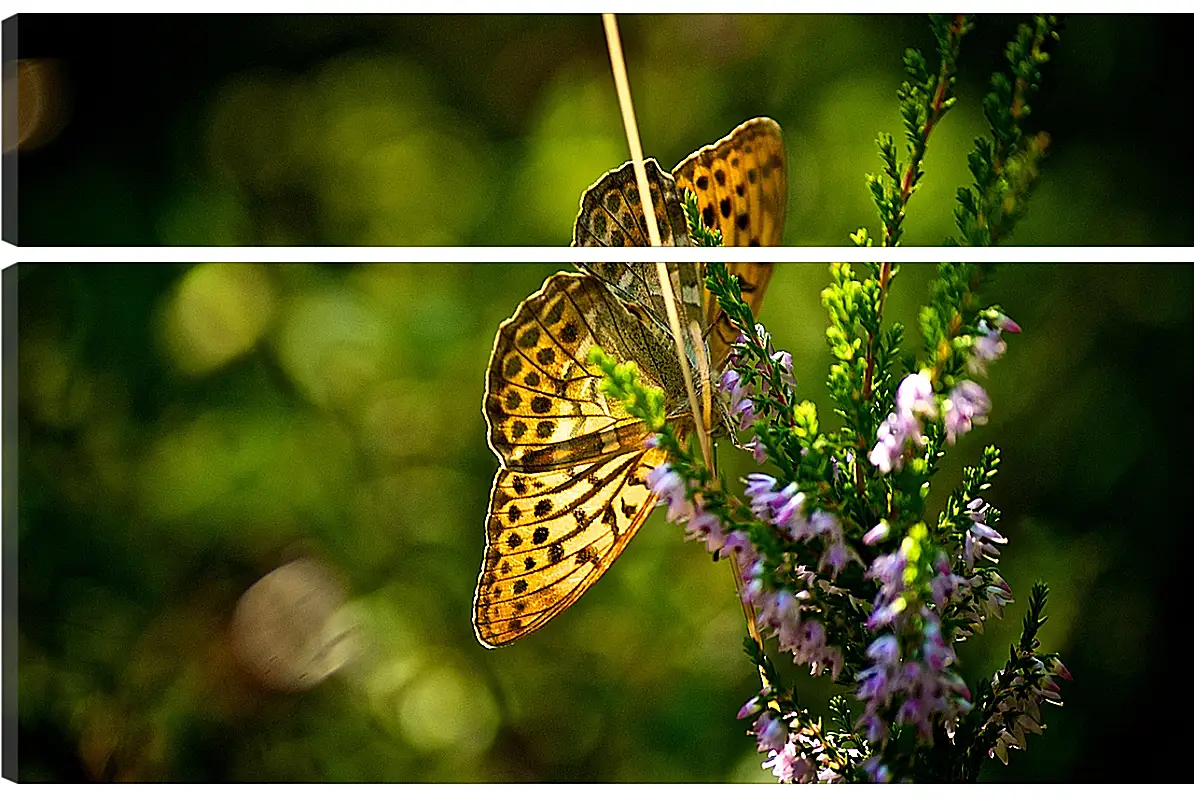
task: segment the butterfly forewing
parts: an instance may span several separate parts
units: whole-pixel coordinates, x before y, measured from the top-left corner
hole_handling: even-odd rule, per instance
[[[573,246],[650,246],[645,217],[632,164],[628,163],[607,173],[584,194],[574,230]],[[602,279],[619,298],[643,306],[661,327],[667,329],[668,319],[655,263],[578,263],[580,268]],[[645,165],[662,246],[691,246],[680,192],[673,178],[661,169],[654,159],[646,159]],[[673,290],[681,320],[701,319],[703,314],[703,272],[700,264],[668,264],[669,273],[673,275]]]
[[[530,472],[583,462],[641,447],[647,433],[643,425],[600,391],[601,372],[586,361],[589,350],[596,344],[621,362],[632,361],[638,363],[643,384],[664,390],[665,397],[678,398],[684,392],[676,358],[664,333],[611,294],[600,280],[584,274],[558,273],[548,278],[541,290],[522,303],[513,317],[499,328],[489,368],[484,412],[489,425],[490,444],[503,466]]]
[[[474,606],[474,627],[481,642],[498,647],[539,628],[568,607],[606,571],[647,518],[656,500],[643,481],[647,472],[665,459],[661,450],[641,449],[550,472],[522,473],[502,468],[495,478],[487,521],[487,545]]]
[[[756,118],[742,124],[724,138],[693,153],[673,169],[677,187],[694,192],[705,226],[720,230],[725,246],[777,246],[781,244],[787,199],[786,153],[779,125],[767,118]],[[710,362],[717,368],[723,363],[739,333],[710,296],[705,318],[709,331]],[[750,263],[728,263],[729,272],[738,276],[743,298],[758,315],[773,268],[772,264]]]

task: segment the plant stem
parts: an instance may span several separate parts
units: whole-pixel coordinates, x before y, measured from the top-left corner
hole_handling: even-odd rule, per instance
[[[953,68],[952,59],[943,54],[936,85],[925,122],[921,130],[921,135],[915,145],[909,162],[901,179],[898,206],[892,219],[885,227],[883,246],[892,246],[892,241],[905,215],[905,208],[915,188],[920,165],[924,158],[929,137],[946,110],[946,104]],[[950,28],[950,39],[955,41],[965,32],[966,14],[957,14]]]
[[[920,173],[919,167],[925,156],[929,137],[946,110],[946,103],[953,65],[952,59],[943,53],[933,98],[929,106],[929,112],[900,183],[899,203],[893,218],[885,227],[883,246],[890,247],[899,223],[904,218],[906,206],[916,186],[916,178]],[[866,367],[862,391],[864,400],[871,398],[874,369],[876,330],[868,334]],[[880,320],[891,274],[892,262],[883,262],[880,266],[880,294],[878,316]],[[966,14],[957,14],[949,30],[951,40],[955,41],[965,32]],[[860,464],[856,463],[860,483],[861,479]]]

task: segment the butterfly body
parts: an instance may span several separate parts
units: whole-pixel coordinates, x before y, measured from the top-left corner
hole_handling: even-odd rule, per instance
[[[651,446],[646,425],[600,391],[602,373],[586,359],[594,345],[621,362],[636,362],[640,381],[663,392],[665,412],[682,433],[691,426],[686,389],[668,323],[658,271],[655,263],[577,263],[581,271],[555,273],[499,327],[487,375],[484,404],[489,444],[499,461],[486,518],[486,546],[474,604],[473,623],[480,642],[499,647],[536,630],[572,604],[607,570],[649,516],[657,498],[646,485],[646,474],[665,461],[665,452]],[[782,139],[771,120],[751,120],[719,142],[694,154],[677,167],[675,179],[650,159],[644,163],[663,245],[691,246],[682,200],[685,187],[694,191],[703,207],[720,215],[724,199],[734,198],[722,218],[761,244],[778,244],[785,193],[774,186],[784,183]],[[643,246],[648,244],[642,203],[630,163],[601,177],[583,196],[572,243],[576,246]],[[703,264],[668,264],[668,270],[682,323],[700,331],[712,327],[708,351],[703,337],[689,337],[686,347],[694,376],[701,361],[720,366],[736,333],[703,290]],[[730,265],[753,290],[742,295],[757,306],[770,274],[770,264]]]

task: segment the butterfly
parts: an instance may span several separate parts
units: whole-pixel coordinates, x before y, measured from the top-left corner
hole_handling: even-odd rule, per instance
[[[655,263],[578,263],[579,272],[555,273],[499,327],[488,369],[483,407],[490,447],[501,462],[493,483],[486,522],[486,546],[474,601],[473,622],[478,641],[489,648],[508,644],[543,626],[573,603],[605,573],[647,519],[657,500],[646,484],[646,474],[666,460],[665,452],[648,444],[649,429],[599,390],[602,374],[586,357],[595,344],[620,362],[635,361],[642,383],[663,390],[667,415],[681,434],[693,426]],[[720,229],[725,245],[779,245],[786,206],[786,160],[780,127],[770,119],[756,117],[685,159],[668,175],[653,158],[644,162],[663,246],[691,246],[682,192],[694,193],[705,227]],[[631,162],[605,175],[584,193],[572,240],[573,246],[647,246],[646,220]],[[705,289],[703,264],[668,264],[673,291],[684,326],[696,321],[703,336],[687,345],[695,376],[699,348],[716,375],[739,333]],[[774,265],[737,262],[726,266],[738,277],[742,296],[757,314]]]

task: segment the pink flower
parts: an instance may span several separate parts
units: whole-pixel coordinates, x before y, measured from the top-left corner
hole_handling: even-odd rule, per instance
[[[977,325],[978,335],[974,340],[967,364],[968,371],[974,374],[985,375],[989,363],[1002,357],[1006,351],[1006,343],[1001,340],[1002,332],[1017,333],[1021,332],[1020,326],[1002,312],[989,312],[989,318],[980,320]]]
[[[759,717],[752,727],[758,741],[758,752],[764,752],[781,749],[785,744],[788,733],[787,726],[770,712],[766,712]]]
[[[948,443],[953,444],[958,436],[969,431],[974,424],[986,424],[991,402],[984,389],[973,381],[961,381],[950,394],[945,403],[945,414],[944,418]]]
[[[896,413],[903,418],[914,415],[930,418],[935,418],[937,414],[937,408],[932,385],[927,372],[923,371],[905,377],[897,388]]]

